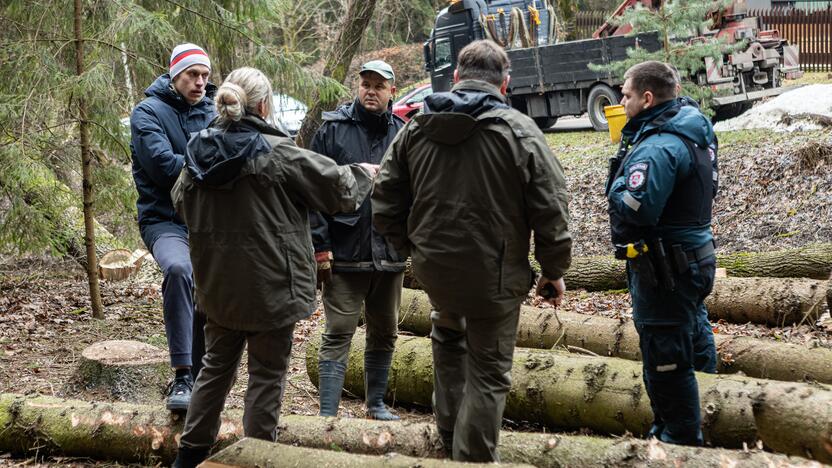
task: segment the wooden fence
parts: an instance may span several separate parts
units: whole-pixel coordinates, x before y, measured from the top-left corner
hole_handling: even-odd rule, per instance
[[[801,69],[805,71],[832,71],[832,8],[813,11],[806,11],[799,9],[777,9],[751,11],[748,16],[756,16],[760,18],[763,29],[777,29],[782,37],[799,46],[800,60]]]

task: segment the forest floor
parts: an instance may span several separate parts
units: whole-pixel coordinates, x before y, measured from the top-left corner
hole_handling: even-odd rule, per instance
[[[152,267],[146,267],[138,277],[123,282],[102,282],[102,295],[106,311],[104,320],[92,320],[84,271],[71,261],[42,257],[0,257],[0,392],[32,393],[75,398],[94,398],[75,385],[74,374],[81,351],[94,342],[115,339],[133,339],[166,348],[161,302],[161,275]],[[772,250],[832,240],[832,131],[825,130],[795,133],[776,133],[759,130],[720,133],[721,194],[715,205],[715,228],[721,251]],[[547,140],[565,168],[570,194],[571,230],[576,241],[574,256],[608,254],[608,228],[603,190],[607,159],[615,150],[605,133],[586,132],[547,134]],[[318,411],[317,390],[307,377],[304,359],[308,337],[321,329],[322,315],[319,311],[297,325],[282,414],[315,415]],[[749,324],[714,323],[716,333],[750,336],[811,346],[832,347],[832,322],[826,313],[819,323],[780,328]],[[629,295],[619,292],[599,292],[569,291],[563,310],[587,314],[607,315],[630,308]],[[241,409],[247,381],[244,362],[226,406]],[[365,417],[361,398],[344,396],[340,416]],[[393,410],[407,421],[432,421],[429,409],[397,407]],[[83,466],[94,462],[61,458],[44,461],[49,466]],[[0,453],[0,465],[39,464],[35,459],[14,459]],[[531,429],[506,420],[506,429]],[[161,390],[156,404],[165,404]]]

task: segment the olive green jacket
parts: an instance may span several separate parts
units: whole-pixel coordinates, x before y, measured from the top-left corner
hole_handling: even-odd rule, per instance
[[[462,81],[451,92],[434,94],[425,101],[425,113],[416,117],[403,128],[386,153],[374,189],[372,199],[375,228],[401,253],[411,254],[415,275],[438,307],[461,314],[482,316],[502,314],[517,307],[527,295],[533,283],[533,274],[529,264],[530,238],[534,231],[534,255],[547,278],[556,279],[563,276],[571,261],[571,238],[567,227],[568,219],[566,185],[562,169],[533,120],[508,106],[495,87],[480,81]]]
[[[246,117],[226,130],[212,126],[196,135],[189,142],[185,165],[171,193],[175,208],[189,228],[190,253],[194,272],[196,301],[209,319],[227,328],[246,331],[258,331],[286,326],[311,314],[316,306],[315,282],[316,272],[308,215],[309,208],[328,213],[356,211],[372,188],[372,176],[358,165],[339,166],[331,159],[297,147],[292,140],[258,118]]]

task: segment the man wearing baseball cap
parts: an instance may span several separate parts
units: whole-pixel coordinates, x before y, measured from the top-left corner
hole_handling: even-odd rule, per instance
[[[189,254],[188,233],[183,220],[174,212],[170,192],[183,166],[187,142],[191,134],[206,128],[216,114],[212,97],[217,87],[208,82],[211,66],[209,57],[201,47],[187,43],[174,47],[169,63],[169,72],[158,77],[145,91],[146,97],[133,111],[131,117],[131,138],[132,170],[138,194],[137,206],[140,231],[143,240],[159,265],[164,275],[162,290],[165,327],[172,366],[176,373],[168,391],[167,408],[172,411],[187,411],[194,379],[198,371],[204,350],[203,321],[194,315],[192,266]]]
[[[330,216],[311,212],[310,219],[318,269],[318,282],[321,286],[326,323],[319,355],[320,415],[335,416],[338,410],[351,342],[363,307],[367,332],[364,358],[366,403],[368,418],[384,420],[400,419],[386,408],[383,399],[386,391],[388,375],[397,334],[397,318],[400,301],[405,262],[372,227],[372,208],[368,197],[357,212]],[[365,63],[360,69],[357,96],[354,101],[322,116],[324,122],[313,138],[310,149],[333,159],[340,165],[355,163],[378,164],[404,122],[391,112],[395,76],[391,66],[379,59]]]

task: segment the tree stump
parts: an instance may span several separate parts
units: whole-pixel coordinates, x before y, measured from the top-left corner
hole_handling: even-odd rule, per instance
[[[166,383],[171,372],[166,351],[145,343],[127,340],[112,340],[95,343],[83,350],[77,374],[79,380],[85,390],[95,390],[107,392],[116,400],[132,402],[148,402],[157,401],[161,398]]]

